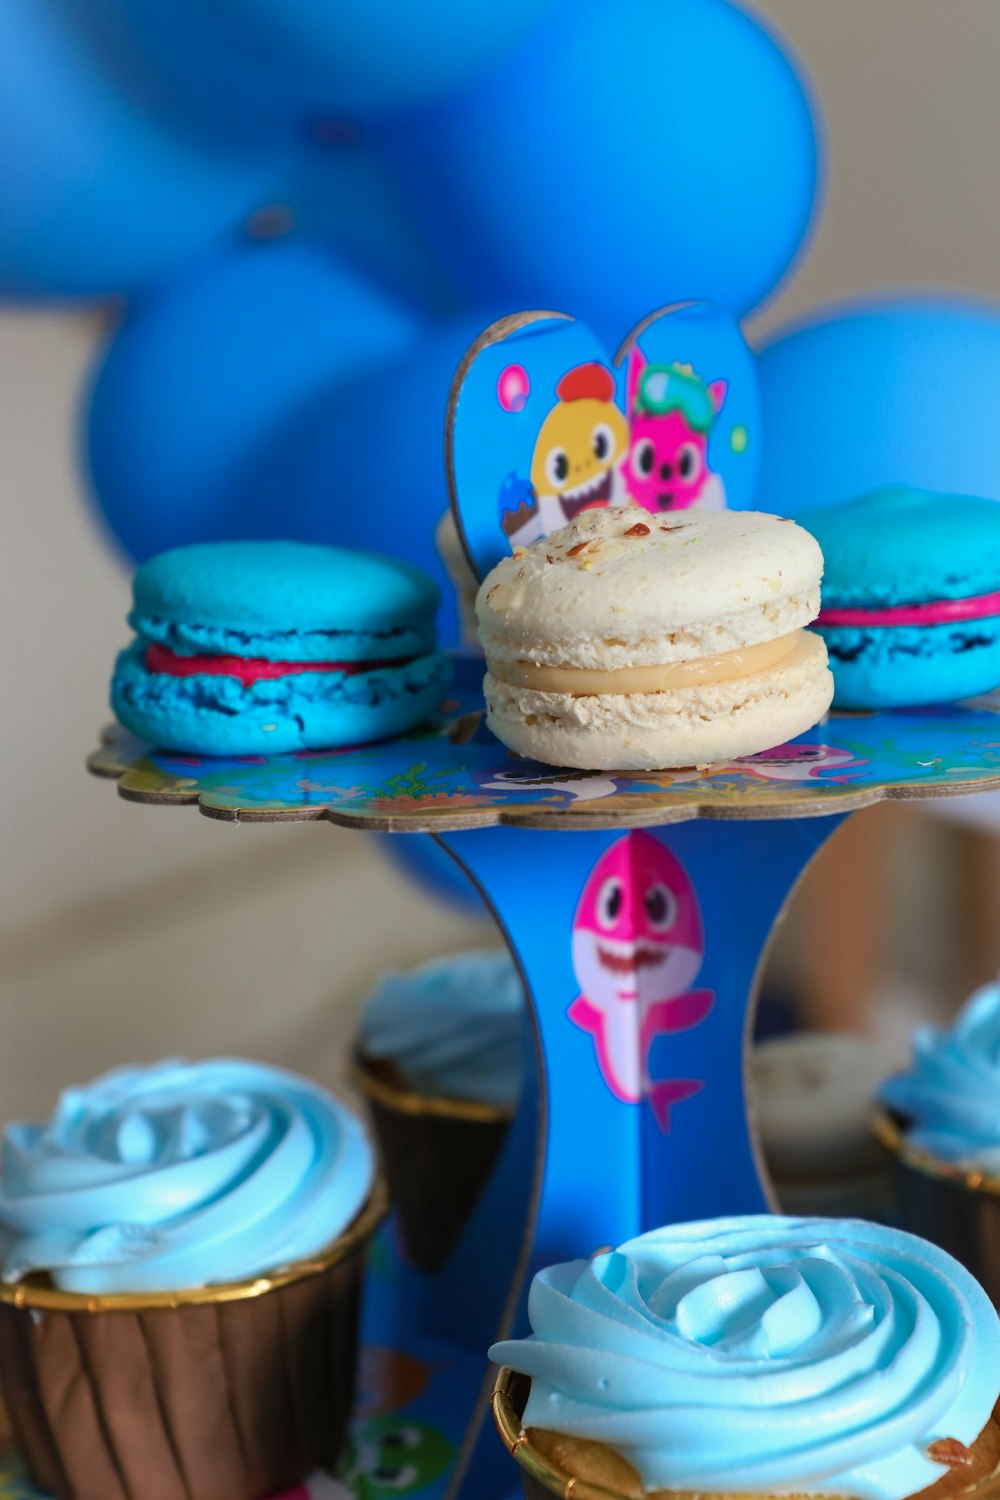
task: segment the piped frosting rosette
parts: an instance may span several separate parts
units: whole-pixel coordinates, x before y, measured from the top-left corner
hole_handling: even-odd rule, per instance
[[[360,1123],[350,1111],[321,1087],[278,1069],[236,1059],[194,1063],[175,1061],[112,1072],[84,1087],[66,1090],[48,1123],[9,1125],[3,1139],[0,1193],[0,1249],[3,1280],[16,1281],[35,1271],[48,1271],[58,1289],[91,1295],[172,1291],[255,1277],[321,1254],[356,1217],[370,1194],[374,1175],[373,1153]]]
[[[907,1145],[949,1162],[1000,1176],[1000,982],[979,989],[964,1007],[951,1028],[920,1026],[913,1035],[913,1062],[910,1070],[887,1080],[880,1089],[880,1101],[907,1120]]]
[[[435,960],[405,974],[391,973],[383,977],[363,1012],[358,1041],[359,1051],[366,1060],[391,1060],[406,1084],[422,1095],[479,1101],[511,1114],[520,1092],[524,1048],[523,1035],[526,1002],[522,980],[508,951],[471,951]]]
[[[1000,1383],[1000,1321],[979,1284],[950,1256],[912,1235],[859,1221],[753,1216],[685,1224],[646,1234],[605,1255],[552,1267],[535,1276],[528,1303],[533,1337],[494,1345],[490,1358],[532,1379],[522,1425],[605,1444],[635,1466],[647,1491],[847,1493],[862,1500],[898,1500],[932,1483],[946,1471],[927,1454],[931,1443],[946,1436],[971,1446],[990,1418]]]

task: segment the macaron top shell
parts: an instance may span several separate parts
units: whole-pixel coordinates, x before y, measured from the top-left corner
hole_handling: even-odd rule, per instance
[[[823,606],[829,608],[880,608],[972,597],[1000,590],[1000,503],[978,497],[953,496],[902,486],[879,489],[847,502],[801,513],[798,521],[818,540],[827,563],[823,586]]]
[[[128,621],[139,636],[184,655],[217,654],[269,660],[313,661],[403,658],[434,650],[434,616],[440,595],[432,579],[406,561],[375,554],[289,541],[235,541],[193,545],[162,553],[140,566],[134,579],[134,606]]]
[[[695,511],[654,516],[631,506],[589,510],[530,548],[498,563],[480,587],[476,608],[486,656],[558,665],[605,668],[695,659],[773,640],[808,624],[818,612],[823,559],[815,539],[792,522],[757,512]]]

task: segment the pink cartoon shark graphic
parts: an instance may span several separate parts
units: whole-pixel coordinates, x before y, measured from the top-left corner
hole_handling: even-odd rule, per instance
[[[869,760],[856,758],[849,749],[817,743],[795,743],[779,746],[733,762],[723,769],[737,769],[744,774],[762,779],[795,782],[813,779],[839,784],[847,784],[854,777],[843,773],[851,771],[856,775],[869,764]]]
[[[724,404],[728,384],[722,379],[705,384],[689,366],[649,364],[636,344],[629,354],[627,378],[627,407],[631,432],[630,447],[624,470],[625,484],[634,501],[652,513],[693,507],[723,508],[726,502],[722,479],[709,468],[707,445],[710,431]]]
[[[642,782],[668,789],[681,784],[712,781],[731,777],[736,773],[757,780],[795,783],[816,780],[829,784],[846,785],[859,778],[870,763],[869,759],[856,757],[850,749],[818,743],[791,743],[728,762],[717,762],[705,767],[666,771],[642,776]]]
[[[704,950],[702,922],[695,892],[680,862],[649,833],[633,832],[616,841],[605,851],[588,878],[574,917],[571,960],[582,993],[567,1010],[570,1020],[593,1037],[598,1064],[609,1089],[620,1100],[634,1104],[647,1096],[662,1131],[669,1130],[670,1107],[698,1092],[704,1085],[697,1079],[650,1080],[647,1066],[655,1038],[693,1027],[705,1019],[715,1002],[711,991],[689,989],[701,966]]]

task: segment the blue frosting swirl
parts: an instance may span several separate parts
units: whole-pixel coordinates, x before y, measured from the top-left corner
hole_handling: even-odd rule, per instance
[[[282,1070],[246,1061],[226,1059],[192,1063],[177,1060],[111,1072],[87,1086],[65,1090],[47,1124],[10,1124],[3,1134],[0,1191],[0,1250],[3,1280],[12,1282],[35,1270],[48,1270],[58,1288],[85,1294],[170,1291],[255,1277],[322,1252],[351,1223],[369,1195],[374,1175],[373,1154],[361,1124],[348,1109],[320,1087]]]
[[[1000,1175],[1000,983],[983,987],[970,998],[950,1029],[922,1026],[914,1031],[912,1068],[885,1081],[879,1092],[880,1101],[908,1121],[908,1143],[948,1162]]]
[[[357,1043],[363,1058],[392,1061],[408,1087],[423,1095],[478,1101],[512,1111],[519,1095],[523,1065],[524,988],[515,964],[507,951],[462,953],[428,963],[407,974],[385,975],[364,1010]]]
[[[867,1500],[901,1500],[946,1472],[926,1454],[931,1441],[950,1436],[970,1446],[990,1418],[1000,1383],[1000,1319],[977,1281],[946,1253],[912,1235],[863,1222],[760,1215],[678,1225],[641,1236],[611,1253],[553,1267],[535,1276],[528,1303],[533,1337],[494,1345],[490,1358],[532,1377],[523,1425],[603,1442],[633,1464],[647,1489],[717,1492],[833,1491]]]

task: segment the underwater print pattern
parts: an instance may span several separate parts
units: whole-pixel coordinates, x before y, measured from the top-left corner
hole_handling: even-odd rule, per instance
[[[772,817],[844,812],[886,797],[939,795],[1000,787],[1000,694],[945,708],[833,715],[793,742],[737,761],[664,772],[592,773],[542,766],[509,753],[485,727],[481,690],[482,663],[458,657],[454,694],[443,706],[438,720],[392,742],[353,750],[297,753],[274,757],[207,758],[154,750],[115,728],[89,762],[93,773],[118,779],[122,796],[139,801],[198,803],[210,815],[229,819],[306,820],[326,817],[346,825],[431,831],[511,823],[531,826],[624,827],[708,817]]]

